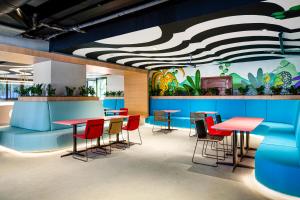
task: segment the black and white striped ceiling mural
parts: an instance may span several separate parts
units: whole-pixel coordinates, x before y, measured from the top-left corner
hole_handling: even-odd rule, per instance
[[[266,0],[254,5],[194,18],[125,34],[88,43],[74,47],[65,51],[65,53],[71,53],[76,56],[84,57],[140,68],[150,69],[181,66],[192,66],[215,62],[241,62],[283,58],[287,55],[300,55],[300,5],[300,0]]]
[[[11,76],[9,75],[26,76],[33,76],[33,69],[31,65],[26,65],[17,63],[2,61],[0,61],[0,77]]]

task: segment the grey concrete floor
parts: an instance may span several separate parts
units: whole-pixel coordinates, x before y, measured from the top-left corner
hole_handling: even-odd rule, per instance
[[[60,154],[65,152],[59,152],[48,154],[22,155],[0,150],[0,200],[65,200],[102,199],[100,200],[128,199],[151,200],[170,199],[174,200],[181,199],[187,200],[191,199],[204,200],[245,200],[266,199],[259,194],[250,189],[243,181],[243,177],[254,172],[248,169],[237,169],[235,173],[231,173],[231,167],[221,165],[217,168],[193,164],[191,160],[193,150],[195,143],[195,138],[189,138],[187,130],[178,130],[168,134],[158,133],[152,134],[151,127],[141,127],[143,145],[135,145],[125,150],[115,149],[110,156],[98,156],[87,163],[73,159],[72,157],[60,158]],[[138,140],[137,134],[131,133],[132,142]],[[211,163],[211,160],[201,159],[205,162]]]

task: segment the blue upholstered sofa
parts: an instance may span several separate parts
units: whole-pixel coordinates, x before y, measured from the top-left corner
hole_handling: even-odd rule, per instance
[[[178,109],[182,112],[175,113],[172,117],[172,126],[187,128],[191,127],[189,118],[190,112],[197,111],[218,111],[221,115],[223,119],[227,119],[238,116],[261,117],[265,119],[263,123],[254,130],[252,134],[263,135],[264,139],[257,150],[255,160],[255,175],[257,180],[264,185],[279,192],[300,197],[300,100],[254,100],[213,99],[159,99],[152,98],[150,101],[150,115],[145,121],[153,125],[153,110]]]
[[[17,101],[14,105],[10,125],[11,126],[0,129],[0,145],[23,152],[42,151],[47,151],[64,147],[71,145],[72,141],[72,128],[66,126],[54,124],[53,122],[58,120],[82,118],[96,117],[104,115],[102,102],[98,101],[47,101],[33,102]],[[85,127],[79,127],[80,131]]]

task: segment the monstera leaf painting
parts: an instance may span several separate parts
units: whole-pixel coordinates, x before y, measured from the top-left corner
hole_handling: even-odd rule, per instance
[[[226,62],[221,62],[219,66],[219,70],[221,71],[220,76],[224,76],[227,75],[228,71],[229,73],[229,67],[232,65],[230,63]]]

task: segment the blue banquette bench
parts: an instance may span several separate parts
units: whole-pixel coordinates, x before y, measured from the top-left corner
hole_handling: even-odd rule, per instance
[[[186,128],[190,128],[190,112],[199,111],[216,111],[221,115],[223,119],[227,119],[238,116],[256,117],[260,117],[265,119],[263,123],[254,130],[252,134],[262,135],[264,138],[256,153],[255,160],[255,176],[258,181],[267,187],[282,193],[295,196],[300,197],[300,111],[300,100],[275,100],[253,99],[179,99],[150,98],[150,115],[145,121],[153,125],[153,112],[156,110],[173,109],[177,109],[182,111],[172,115],[172,126]]]

